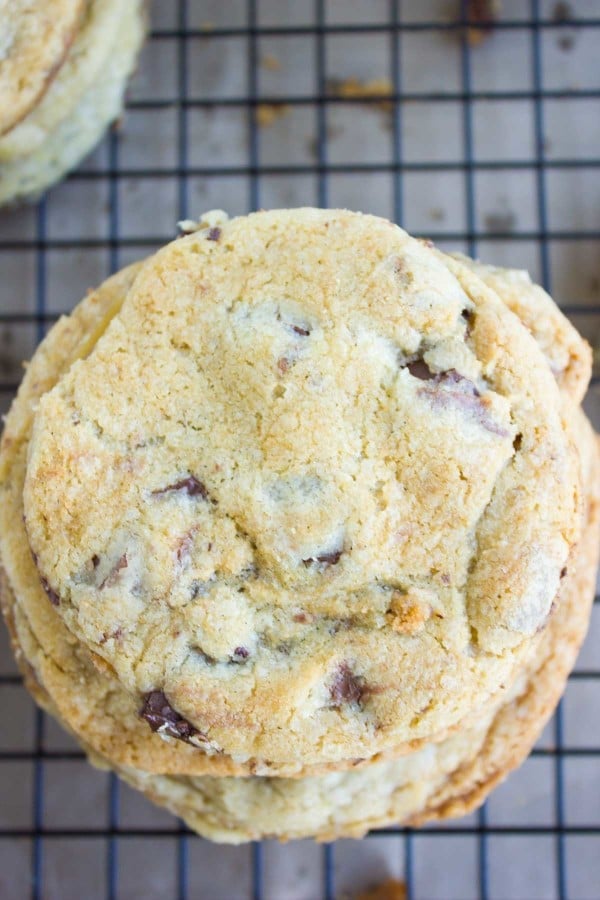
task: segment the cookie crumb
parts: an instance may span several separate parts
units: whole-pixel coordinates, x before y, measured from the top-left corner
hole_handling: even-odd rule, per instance
[[[256,108],[256,122],[259,127],[269,127],[277,120],[289,114],[290,108],[289,104],[279,103],[261,103]]]
[[[566,2],[559,2],[555,4],[552,14],[552,21],[557,24],[568,26],[573,20],[575,16],[572,8],[570,4]],[[557,36],[557,45],[561,50],[566,51],[571,50],[575,43],[576,34],[575,30],[568,31],[560,29]]]
[[[197,221],[192,219],[184,219],[177,222],[177,226],[182,235],[190,234],[193,233],[199,229],[199,225]]]
[[[466,7],[466,17],[470,24],[466,30],[466,39],[469,45],[473,47],[479,46],[484,40],[490,36],[500,11],[500,3],[496,0],[468,0]]]
[[[190,218],[181,220],[176,223],[182,237],[183,236],[207,229],[212,230],[223,225],[229,220],[229,216],[224,210],[218,209],[213,209],[205,212],[196,220]]]
[[[268,53],[263,55],[261,59],[261,63],[262,67],[270,71],[280,71],[282,67],[280,60],[273,54]]]
[[[513,232],[516,224],[516,216],[510,211],[504,212],[493,212],[485,216],[484,222],[489,232],[494,234],[503,233],[508,233]]]
[[[327,83],[327,93],[338,97],[360,101],[375,101],[367,103],[370,108],[378,108],[387,113],[393,111],[393,101],[384,98],[393,96],[394,92],[393,86],[389,78],[381,77],[363,81],[355,77],[344,79],[330,79]]]
[[[432,608],[430,604],[424,602],[413,594],[400,591],[393,591],[392,598],[386,617],[392,629],[400,634],[413,635],[422,631],[432,614]]]
[[[552,14],[552,22],[559,24],[566,24],[573,20],[573,11],[571,5],[567,2],[557,2],[554,6]]]
[[[406,884],[396,879],[389,879],[361,893],[356,896],[356,900],[407,900]]]

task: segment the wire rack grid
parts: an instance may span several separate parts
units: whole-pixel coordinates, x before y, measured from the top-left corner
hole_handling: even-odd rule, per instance
[[[216,206],[234,214],[261,207],[304,205],[345,206],[385,215],[442,246],[527,269],[559,298],[579,329],[596,345],[600,326],[600,187],[598,179],[600,135],[599,3],[502,2],[499,17],[480,43],[467,41],[468,16],[478,4],[381,0],[230,0],[184,0],[156,3],[152,7],[152,31],[131,89],[123,128],[114,130],[84,165],[36,206],[0,216],[0,396],[5,410],[19,381],[20,365],[55,320],[107,274],[172,239],[175,222]],[[0,657],[0,896],[9,900],[184,898],[276,900],[334,900],[390,876],[404,879],[409,900],[598,900],[600,896],[600,675],[595,648],[600,640],[600,604],[596,598],[590,634],[561,706],[525,765],[474,816],[417,832],[389,827],[361,842],[265,844],[238,848],[213,847],[108,775],[91,770],[74,744],[30,702],[13,665],[4,633]],[[594,378],[586,408],[599,425],[598,384]]]

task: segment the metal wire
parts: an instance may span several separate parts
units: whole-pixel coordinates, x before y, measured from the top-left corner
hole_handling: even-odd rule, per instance
[[[543,85],[542,34],[561,26],[555,19],[541,14],[539,0],[531,0],[526,19],[502,19],[495,26],[496,31],[529,33],[532,53],[532,84],[519,90],[478,90],[473,87],[470,47],[466,39],[468,3],[463,2],[457,20],[404,22],[400,0],[389,0],[387,22],[364,24],[328,24],[325,0],[315,0],[311,24],[294,26],[260,26],[256,0],[246,0],[246,24],[237,27],[193,28],[189,25],[191,0],[178,0],[175,27],[154,29],[150,41],[175,43],[177,55],[176,96],[129,101],[129,109],[152,112],[177,107],[175,165],[131,167],[120,160],[118,132],[108,136],[106,165],[74,172],[69,181],[106,184],[108,209],[108,234],[78,239],[55,237],[48,231],[46,202],[38,204],[33,236],[0,239],[0,251],[28,251],[36,255],[36,300],[33,312],[0,312],[0,326],[34,324],[38,342],[59,314],[47,305],[47,254],[53,250],[94,249],[106,251],[109,272],[119,269],[122,253],[130,248],[140,252],[168,241],[173,234],[122,235],[120,192],[125,179],[176,180],[178,217],[188,218],[191,179],[244,177],[247,187],[247,206],[253,210],[261,205],[261,179],[268,175],[314,175],[318,204],[329,205],[331,175],[385,173],[391,175],[394,217],[402,224],[405,217],[405,174],[414,173],[456,172],[464,178],[465,228],[424,234],[434,240],[460,242],[476,256],[479,240],[537,242],[542,283],[550,289],[550,241],[578,242],[600,239],[598,229],[550,228],[547,206],[547,173],[600,168],[600,157],[548,159],[544,148],[544,101],[600,100],[600,88],[548,89]],[[176,895],[179,900],[191,897],[190,866],[191,833],[182,825],[178,829],[127,827],[120,822],[120,791],[117,777],[109,777],[106,827],[56,827],[44,817],[44,764],[59,761],[74,763],[85,758],[81,751],[45,749],[45,716],[38,711],[32,749],[0,750],[0,762],[31,762],[34,770],[32,827],[0,827],[0,840],[23,838],[31,841],[31,897],[40,900],[44,895],[44,851],[47,840],[103,838],[106,843],[105,896],[111,900],[119,898],[119,849],[123,840],[177,838]],[[336,95],[327,79],[327,40],[333,35],[385,35],[389,40],[391,94],[361,98],[361,104],[391,103],[391,162],[341,163],[330,161],[328,126],[330,107],[357,101]],[[550,837],[555,841],[555,886],[559,900],[569,900],[568,837],[600,837],[600,826],[569,823],[565,814],[564,761],[572,759],[600,759],[600,746],[568,746],[565,742],[561,709],[554,719],[554,746],[534,748],[531,758],[549,760],[553,766],[554,819],[551,823],[524,825],[493,824],[484,807],[473,823],[441,826],[426,833],[431,836],[471,837],[477,841],[478,898],[490,898],[488,839],[495,836]],[[484,233],[478,229],[476,210],[477,172],[534,172],[538,223],[520,231]],[[488,100],[522,100],[531,104],[534,120],[534,154],[507,162],[500,159],[479,160],[474,150],[473,103]],[[401,70],[401,39],[407,35],[445,30],[461,37],[460,87],[456,90],[415,92],[404,89]],[[411,101],[462,104],[463,158],[438,161],[408,161],[404,158],[403,112]],[[190,41],[196,38],[215,41],[241,37],[247,48],[246,91],[241,95],[217,98],[192,95],[188,73]],[[315,120],[315,157],[313,163],[262,164],[257,114],[258,104],[275,104],[313,109]],[[265,38],[302,36],[313,39],[315,55],[315,93],[286,97],[259,92],[259,42]],[[247,127],[246,162],[234,165],[208,162],[201,166],[190,163],[190,112],[215,108],[244,110]],[[414,835],[407,829],[385,828],[373,833],[378,837],[402,837],[402,867],[409,900],[419,897],[415,880]],[[321,854],[322,898],[336,898],[336,845],[326,845]],[[263,900],[265,888],[265,855],[261,843],[251,845],[251,898]],[[586,17],[569,22],[570,28],[600,35],[600,17]],[[600,315],[600,305],[572,304],[564,309],[571,314]],[[571,681],[599,682],[600,668],[574,672]],[[0,395],[9,396],[18,387],[14,380],[0,381]],[[16,675],[0,675],[0,688],[21,683]]]

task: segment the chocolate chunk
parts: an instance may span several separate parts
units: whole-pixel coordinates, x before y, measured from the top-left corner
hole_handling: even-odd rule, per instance
[[[179,739],[189,743],[193,743],[193,738],[199,739],[206,738],[202,733],[173,709],[162,691],[152,691],[145,696],[143,706],[139,713],[148,723],[152,731]]]
[[[208,240],[216,242],[219,241],[222,233],[221,229],[218,227],[213,227],[209,229],[206,238]]]
[[[434,407],[447,408],[452,405],[462,407],[465,413],[476,420],[484,429],[501,437],[508,437],[510,432],[490,415],[485,399],[481,395],[475,384],[455,370],[451,369],[444,373],[441,373],[430,379],[431,383],[418,389],[419,395],[426,397]]]
[[[115,640],[119,640],[123,633],[121,628],[119,627],[113,632],[104,632],[102,637],[99,642],[102,645],[106,643],[110,639]]]
[[[481,396],[475,384],[464,376],[454,369],[451,369],[435,376],[436,383],[446,386],[450,386],[461,393],[475,397]]]
[[[186,565],[189,561],[194,539],[194,530],[193,530],[183,535],[178,541],[176,547],[176,560],[182,565]]]
[[[329,566],[337,564],[342,556],[343,550],[339,550],[330,552],[315,557],[311,557],[301,560],[306,567],[316,563],[321,564],[328,567]]]
[[[347,663],[342,663],[337,669],[330,687],[330,693],[334,706],[338,707],[345,703],[355,703],[359,704],[364,692],[364,688],[361,680],[351,670]]]
[[[333,551],[333,552],[321,555],[316,558],[317,562],[322,564],[329,565],[334,565],[338,563],[341,557],[343,550]]]
[[[516,453],[517,452],[521,449],[522,444],[522,440],[523,438],[521,433],[518,433],[514,439],[513,443],[513,447]]]
[[[568,571],[567,567],[563,567],[563,568],[560,573],[560,578],[561,580],[565,578],[567,576],[568,572]]]
[[[190,496],[199,496],[205,500],[209,500],[209,494],[204,484],[198,480],[195,476],[190,475],[178,481],[163,488],[152,491],[152,496],[162,496],[168,493],[177,492],[184,492]]]
[[[310,328],[295,324],[287,322],[283,322],[284,325],[292,331],[300,336],[304,337],[309,336],[311,332]],[[276,317],[277,321],[282,322],[281,312],[277,310]]]
[[[466,308],[462,310],[461,315],[466,324],[465,333],[465,338],[469,338],[472,332],[473,327],[475,320],[475,311],[471,309]]]
[[[60,598],[58,594],[50,585],[48,581],[45,577],[41,576],[40,580],[42,586],[50,601],[53,606],[58,607],[60,604]]]
[[[100,559],[98,555],[94,554],[91,559],[91,562],[94,569],[99,565]]]
[[[245,660],[249,657],[249,650],[243,646],[239,646],[234,649],[234,658]]]
[[[427,365],[423,360],[417,360],[410,363],[406,367],[412,376],[420,380],[433,380],[436,376],[431,371]]]
[[[123,554],[117,561],[109,573],[98,587],[101,590],[106,587],[112,586],[118,581],[118,573],[123,569],[128,567],[128,560],[126,554]]]

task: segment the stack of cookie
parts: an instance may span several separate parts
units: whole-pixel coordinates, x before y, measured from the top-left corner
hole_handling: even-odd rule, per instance
[[[558,700],[587,626],[597,564],[599,467],[596,437],[580,408],[590,371],[590,350],[544,291],[519,272],[498,270],[441,252],[380,218],[343,211],[305,209],[259,213],[231,220],[214,212],[155,255],[114,275],[57,324],[35,354],[6,423],[0,458],[0,529],[4,609],[27,685],[36,699],[76,736],[95,764],[109,768],[213,840],[236,842],[272,835],[281,837],[359,835],[374,826],[457,815],[474,807],[528,752]]]
[[[35,198],[74,167],[98,142],[106,128],[120,114],[126,82],[133,69],[143,39],[145,25],[144,0],[0,0],[0,204]]]

